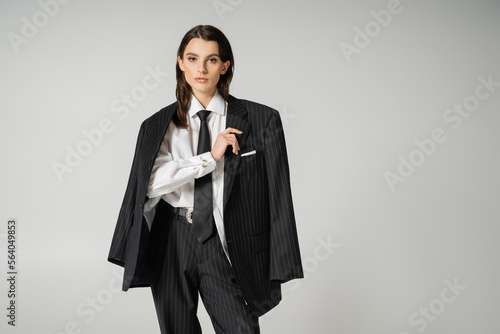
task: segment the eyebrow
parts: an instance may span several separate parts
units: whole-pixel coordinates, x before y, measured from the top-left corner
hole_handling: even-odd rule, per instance
[[[199,57],[199,55],[195,53],[191,52],[189,52],[185,54],[187,55],[185,56],[190,55]],[[215,53],[208,55],[207,58],[214,56],[216,56],[220,58],[220,56],[216,53]]]

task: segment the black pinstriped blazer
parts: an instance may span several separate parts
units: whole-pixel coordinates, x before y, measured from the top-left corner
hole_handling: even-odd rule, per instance
[[[304,277],[301,261],[291,194],[287,156],[282,125],[279,114],[276,110],[254,102],[242,100],[229,96],[226,125],[240,130],[244,133],[237,136],[240,147],[239,155],[232,154],[230,146],[226,152],[224,166],[224,223],[231,262],[246,301],[256,314],[262,315],[278,304],[281,299],[280,284],[289,280]],[[145,264],[145,260],[149,231],[143,216],[143,207],[152,168],[169,124],[177,110],[175,102],[151,116],[142,123],[138,137],[131,172],[112,241],[108,260],[125,268],[123,286],[125,292],[128,288],[149,286],[149,280]],[[257,154],[241,155],[255,150]]]

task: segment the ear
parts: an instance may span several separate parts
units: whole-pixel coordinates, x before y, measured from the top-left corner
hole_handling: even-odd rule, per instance
[[[179,55],[177,60],[180,68],[183,72],[185,71],[183,61]]]
[[[229,60],[224,63],[223,64],[222,68],[221,73],[223,76],[228,70],[230,65],[230,61]]]

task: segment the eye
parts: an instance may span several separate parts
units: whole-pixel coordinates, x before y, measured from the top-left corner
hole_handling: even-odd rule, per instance
[[[208,61],[208,62],[213,63],[217,63],[217,58],[210,58]]]
[[[196,58],[194,57],[188,57],[188,61],[192,62],[196,60]]]

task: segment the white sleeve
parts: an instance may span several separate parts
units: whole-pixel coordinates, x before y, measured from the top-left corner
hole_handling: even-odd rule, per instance
[[[163,141],[153,167],[148,186],[147,196],[150,198],[156,197],[173,191],[182,185],[187,183],[196,178],[200,178],[214,170],[216,166],[216,162],[209,151],[184,160],[178,160],[174,159]]]

